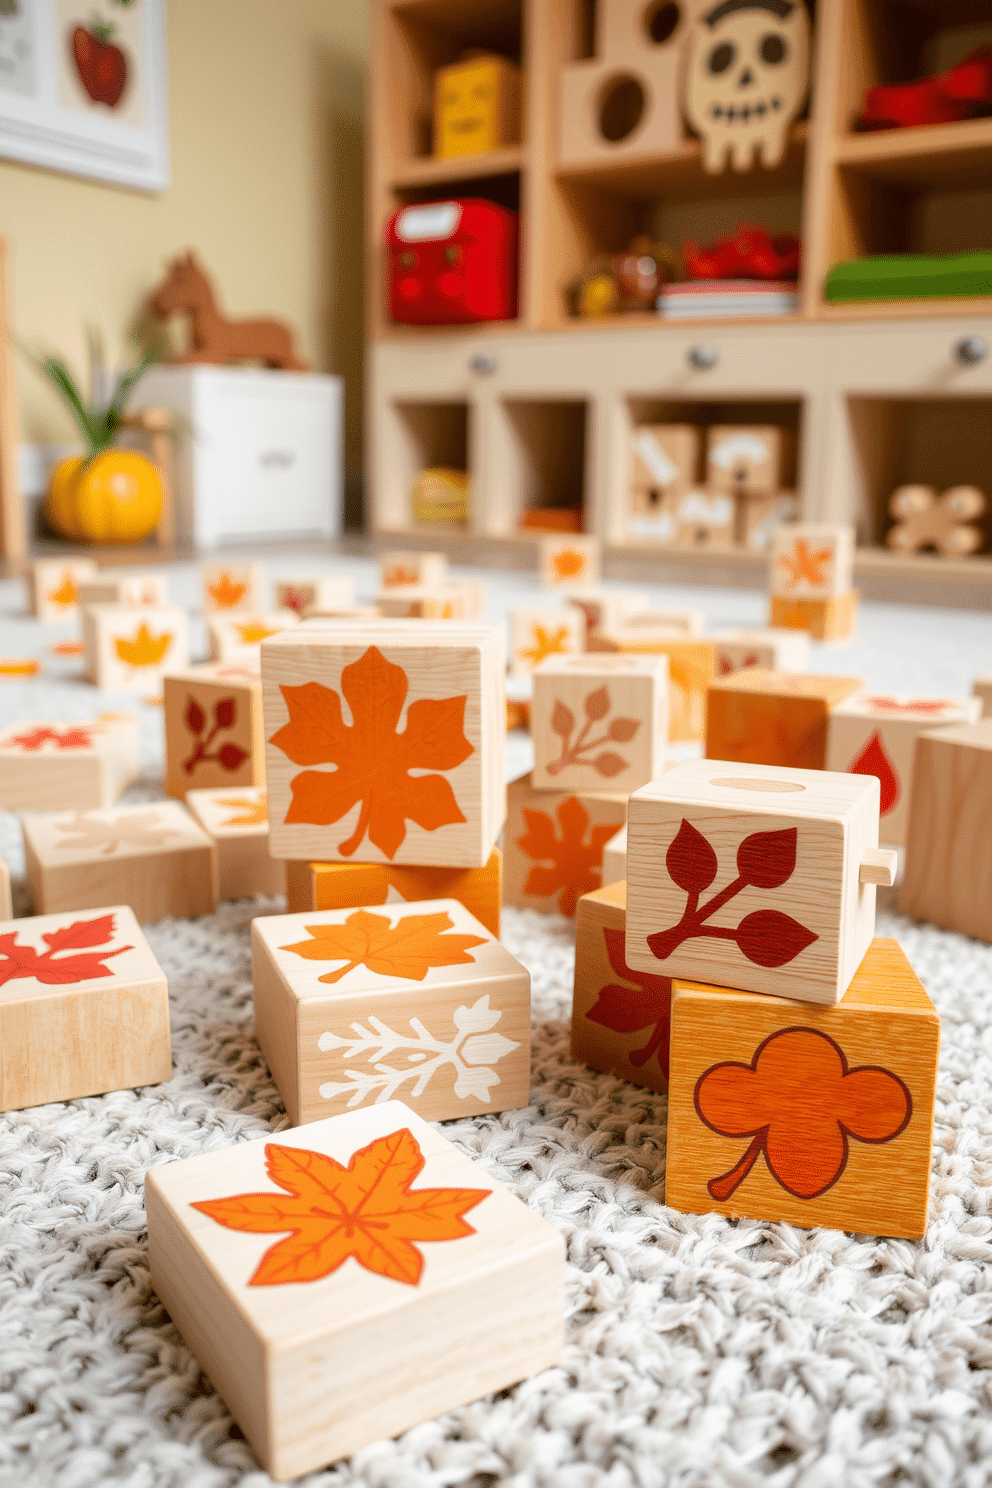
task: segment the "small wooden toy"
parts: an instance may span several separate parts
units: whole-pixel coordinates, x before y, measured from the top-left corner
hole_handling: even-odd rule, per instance
[[[322,573],[273,581],[274,606],[279,610],[292,610],[302,617],[306,613],[316,611],[330,611],[355,608],[355,586],[353,574],[348,573]]]
[[[712,489],[742,497],[775,494],[782,484],[784,432],[780,426],[728,426],[711,426],[707,432],[706,465],[707,484]]]
[[[580,610],[585,618],[587,636],[601,629],[609,629],[625,623],[628,619],[649,609],[649,598],[645,591],[625,588],[620,589],[592,588],[565,594],[566,602]]]
[[[172,1072],[167,981],[129,906],[118,905],[79,916],[74,912],[8,920],[0,928],[0,1112],[169,1081]]]
[[[209,652],[211,659],[215,661],[245,659],[252,650],[257,654],[262,641],[300,623],[300,616],[292,608],[262,613],[241,612],[234,614],[211,616],[208,620]]]
[[[264,1468],[279,1481],[295,1478],[557,1363],[563,1349],[564,1245],[560,1233],[398,1100],[150,1169],[144,1181],[152,1286],[236,1419]],[[303,1212],[309,1216],[306,1236],[294,1224]],[[273,1227],[284,1216],[285,1233]]]
[[[534,790],[633,790],[661,773],[668,734],[668,664],[666,656],[624,656],[599,653],[576,657],[549,657],[534,671],[530,726],[534,744],[534,768],[530,781]]]
[[[941,725],[976,722],[980,715],[980,701],[976,698],[944,698],[859,692],[850,696],[829,710],[826,769],[876,776],[880,783],[880,838],[890,844],[904,844],[912,791],[912,773],[915,741],[920,732]]]
[[[626,879],[627,829],[626,825],[604,844],[601,876],[604,887]]]
[[[80,580],[77,586],[78,604],[81,610],[93,605],[109,605],[159,608],[168,605],[167,579],[160,573],[118,574],[98,569],[93,577]]]
[[[631,475],[626,533],[631,539],[665,543],[674,541],[676,521],[675,513],[678,503],[695,486],[700,458],[700,430],[694,425],[660,424],[637,426],[631,434]]]
[[[88,678],[98,687],[108,689],[144,689],[157,684],[165,673],[189,665],[187,611],[177,606],[151,608],[122,605],[92,605],[83,611],[83,634]]]
[[[267,798],[265,790],[257,787],[190,790],[186,796],[186,806],[195,821],[212,841],[216,849],[218,868],[218,897],[222,900],[249,898],[259,895],[284,895],[286,891],[286,863],[269,856]]]
[[[982,717],[992,717],[992,672],[988,672],[975,680],[973,687],[973,695],[981,701]]]
[[[669,678],[669,741],[684,742],[703,738],[706,728],[707,691],[715,673],[715,646],[712,640],[691,638],[667,626],[654,629],[645,624],[627,625],[612,631],[600,632],[589,639],[589,652],[624,654],[664,655],[668,658]]]
[[[213,912],[217,903],[217,855],[211,841],[181,804],[169,800],[148,805],[112,808],[95,811],[27,814],[22,819],[28,893],[36,913],[45,914],[89,909],[124,899],[142,924],[170,917],[188,918]]]
[[[389,313],[394,323],[423,325],[461,324],[512,319],[517,315],[519,214],[495,202],[473,195],[402,205],[385,224],[389,272]],[[465,508],[465,492],[454,489],[449,468],[444,488],[436,481],[433,496],[442,496],[441,509],[448,515]]]
[[[796,520],[800,510],[800,504],[795,492],[779,491],[769,495],[744,496],[739,499],[737,505],[737,535],[740,545],[751,552],[767,554],[777,529]]]
[[[837,597],[825,600],[805,599],[794,599],[774,594],[770,596],[769,625],[774,628],[789,628],[808,632],[811,637],[823,642],[840,641],[853,637],[856,628],[859,598],[857,592],[849,591]]]
[[[389,862],[421,866],[482,867],[489,858],[505,817],[505,628],[468,621],[383,620],[370,625],[346,621],[310,623],[268,639],[261,647],[271,848],[274,856],[312,861]]]
[[[669,609],[647,609],[628,615],[623,623],[623,629],[633,634],[643,631],[670,630],[688,637],[698,637],[702,635],[705,624],[705,614],[700,608],[671,608]]]
[[[770,588],[772,594],[790,598],[827,600],[851,592],[853,578],[854,528],[847,526],[789,523],[775,529],[770,548]]]
[[[682,762],[631,796],[628,811],[626,963],[639,971],[704,978],[718,984],[832,1005],[843,996],[874,934],[876,883],[893,884],[897,853],[878,849],[878,782],[872,777],[749,765],[744,773],[736,763],[707,759]]]
[[[469,517],[470,495],[470,477],[465,469],[435,466],[419,470],[413,478],[410,495],[410,511],[413,522],[465,523]]]
[[[447,898],[456,899],[495,936],[499,937],[502,896],[503,861],[500,849],[495,847],[485,867],[468,869],[452,868],[408,867],[385,864],[287,862],[287,908],[291,914],[314,910],[349,908]]]
[[[873,939],[844,999],[828,1008],[678,979],[673,982],[666,1189],[666,1203],[677,1209],[908,1238],[922,1237],[926,1224],[940,1024],[938,1014],[896,940]]]
[[[693,488],[675,500],[672,506],[674,524],[673,547],[680,549],[696,549],[703,548],[730,551],[736,547],[736,505],[733,497],[724,491]]]
[[[895,522],[886,535],[886,544],[897,551],[912,552],[931,547],[943,555],[960,556],[979,551],[985,545],[985,536],[980,526],[973,523],[985,513],[987,503],[985,494],[976,486],[954,486],[939,495],[934,487],[923,485],[900,486],[889,499],[888,509]]]
[[[478,52],[461,60],[438,69],[434,77],[434,155],[443,158],[482,153],[519,143],[521,114],[521,70],[516,64],[499,55]]]
[[[327,607],[317,606],[308,607],[303,616],[304,620],[337,619],[372,620],[380,617],[381,612],[377,606],[371,605],[336,606],[332,605]]]
[[[65,559],[41,559],[32,563],[30,573],[30,588],[31,610],[35,617],[44,622],[76,616],[78,612],[78,585],[95,577],[98,570],[96,562],[88,558],[69,558]]]
[[[9,870],[4,860],[0,857],[0,919],[10,919],[12,915],[12,900]]]
[[[446,581],[448,576],[448,556],[439,552],[395,551],[383,554],[380,560],[380,588],[386,589],[401,585],[415,584],[430,588]]]
[[[265,785],[264,733],[260,663],[257,655],[246,659],[202,665],[166,674],[162,681],[165,728],[165,789],[170,796],[182,798],[192,789],[219,787],[227,789]]]
[[[233,611],[255,613],[263,613],[266,608],[266,586],[264,565],[260,562],[239,561],[231,563],[201,562],[200,569],[203,596],[202,607],[206,615]]]
[[[375,599],[376,607],[383,616],[391,618],[452,619],[475,618],[470,612],[472,605],[471,598],[460,585],[448,582],[432,586],[410,585],[394,586],[379,593]]]
[[[749,667],[713,681],[709,687],[706,720],[705,751],[707,758],[813,770],[826,768],[829,711],[864,686],[864,679],[777,672],[758,667]]]
[[[297,355],[292,328],[279,320],[251,318],[230,319],[221,311],[211,279],[191,251],[172,260],[165,279],[148,298],[148,307],[153,315],[165,320],[177,312],[188,315],[190,328],[190,349],[185,353],[170,356],[167,360],[179,364],[202,363],[223,364],[248,360],[262,362],[266,367],[298,371],[309,371],[308,364]]]
[[[538,540],[538,569],[540,582],[547,587],[598,585],[600,579],[601,545],[598,538],[579,534],[548,534]]]
[[[571,1033],[571,1053],[573,1060],[663,1093],[668,1087],[670,1018],[672,982],[671,977],[631,970],[625,961],[626,904],[627,883],[621,879],[580,897],[576,913],[575,964]]]
[[[604,846],[626,822],[627,793],[619,791],[536,791],[528,774],[510,783],[507,793],[507,818],[503,841],[505,865],[504,904],[573,916],[580,896],[602,886],[602,866]]]
[[[132,714],[106,714],[85,723],[68,720],[23,720],[0,733],[0,807],[16,811],[100,808],[110,806],[140,774],[139,753],[139,718]]]
[[[530,674],[548,658],[580,654],[586,646],[586,623],[584,613],[574,604],[558,608],[540,607],[514,608],[509,611],[510,648],[510,675],[521,676]]]
[[[923,732],[916,739],[913,769],[913,786],[906,837],[906,854],[900,904],[903,913],[986,942],[992,942],[992,718]]]
[[[765,670],[803,673],[808,668],[810,651],[809,636],[803,632],[784,628],[736,628],[717,631],[712,638],[716,646],[716,677],[723,677],[748,668],[755,667]]]

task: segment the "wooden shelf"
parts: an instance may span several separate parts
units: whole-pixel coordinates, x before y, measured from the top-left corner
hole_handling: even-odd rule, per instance
[[[835,143],[834,158],[839,164],[880,180],[912,186],[949,186],[961,184],[992,185],[992,119],[974,119],[940,125],[852,134],[843,137]]]
[[[688,138],[678,150],[662,155],[639,159],[599,159],[555,167],[555,176],[560,181],[594,185],[619,196],[649,200],[689,195],[698,200],[733,198],[799,186],[802,180],[807,138],[807,123],[802,120],[793,126],[782,163],[771,169],[757,168],[744,172],[725,170],[717,174],[707,173],[703,168],[701,142]]]
[[[817,312],[817,318],[828,320],[904,321],[938,317],[949,318],[964,316],[974,316],[986,319],[992,314],[992,297],[944,297],[940,298],[912,300],[905,299],[832,303],[824,302]]]
[[[792,325],[803,322],[805,318],[799,311],[788,315],[747,317],[741,316],[705,316],[670,319],[651,313],[635,313],[589,318],[564,316],[549,329],[568,331],[587,330],[617,330],[676,331],[682,327],[771,326]]]
[[[395,190],[446,184],[472,179],[510,175],[521,171],[524,159],[524,147],[519,145],[477,154],[444,158],[426,157],[410,160],[394,167],[389,184]]]
[[[906,578],[953,583],[987,583],[992,593],[992,557],[981,554],[956,558],[933,553],[900,554],[886,548],[859,548],[855,554],[855,575],[895,575]]]

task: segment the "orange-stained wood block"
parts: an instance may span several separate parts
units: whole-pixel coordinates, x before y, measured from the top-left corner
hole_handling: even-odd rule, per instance
[[[186,806],[197,823],[215,844],[218,867],[218,897],[223,900],[247,898],[263,895],[282,895],[286,893],[286,863],[270,856],[266,791],[256,787],[191,790],[186,795]]]
[[[538,540],[538,570],[540,582],[548,587],[597,585],[600,579],[601,545],[599,539],[593,536],[574,534],[548,534]]]
[[[829,710],[865,686],[862,679],[775,672],[759,668],[749,668],[712,681],[708,694],[705,752],[706,758],[808,769],[826,768]]]
[[[534,744],[533,788],[633,791],[663,771],[668,732],[668,662],[664,656],[595,654],[548,658],[534,671],[530,726]]]
[[[992,718],[977,722],[923,732],[916,739],[913,772],[913,788],[906,839],[906,855],[900,906],[905,914],[992,943]]]
[[[165,730],[165,787],[168,794],[182,799],[189,790],[217,787],[248,787],[265,785],[265,764],[261,677],[257,656],[225,662],[210,663],[167,674],[163,679]]]
[[[673,983],[666,1189],[666,1203],[677,1209],[915,1239],[926,1229],[936,1077],[940,1028],[937,1012],[896,941],[875,939],[844,998],[836,1007],[824,1008],[682,980]]]
[[[96,576],[97,566],[95,560],[87,558],[39,559],[31,564],[30,579],[31,610],[35,617],[44,622],[74,617],[78,614],[78,585]]]
[[[789,628],[808,632],[812,638],[822,641],[838,641],[853,638],[857,621],[859,598],[857,591],[850,590],[838,596],[827,599],[803,599],[773,594],[770,598],[769,625],[774,628]]]
[[[88,679],[98,687],[110,689],[145,689],[158,684],[165,673],[189,665],[187,611],[177,606],[151,608],[127,605],[92,605],[83,612],[83,634]]]
[[[260,561],[230,563],[206,562],[199,565],[203,590],[202,609],[207,615],[233,611],[263,612],[267,601],[264,566]]]
[[[455,898],[494,935],[499,936],[502,898],[502,853],[495,847],[484,867],[471,869],[410,867],[386,864],[310,863],[293,861],[286,863],[289,913],[321,909],[332,909],[441,898]]]
[[[14,811],[98,808],[111,805],[139,775],[139,718],[132,714],[108,714],[87,722],[71,720],[23,720],[0,733],[0,806]]]
[[[807,633],[786,628],[734,628],[718,632],[712,637],[716,644],[716,673],[719,678],[744,669],[756,667],[767,670],[805,673],[809,665],[810,639]]]
[[[507,794],[508,811],[503,843],[505,866],[504,903],[574,916],[579,897],[601,886],[604,844],[626,823],[626,792],[534,790],[530,774],[511,782]]]
[[[770,549],[770,592],[791,599],[836,599],[852,590],[855,535],[853,527],[846,525],[787,523],[776,528],[772,534]]]
[[[670,625],[654,630],[637,622],[609,632],[599,632],[588,640],[589,653],[602,652],[667,656],[669,675],[669,739],[674,742],[694,741],[704,737],[706,726],[707,690],[715,675],[716,647],[712,640],[695,638],[676,632]]]

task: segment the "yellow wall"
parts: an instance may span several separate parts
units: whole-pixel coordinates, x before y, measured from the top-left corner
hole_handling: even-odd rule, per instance
[[[224,309],[230,314],[269,313],[295,325],[305,354],[317,369],[342,373],[347,381],[346,467],[354,473],[361,459],[363,92],[368,6],[357,0],[167,0],[171,187],[155,196],[0,161],[0,232],[11,244],[12,320],[21,339],[60,347],[82,371],[85,326],[101,329],[112,364],[130,351],[128,338],[148,289],[161,277],[167,256],[192,246],[213,276]],[[68,441],[74,432],[54,397],[24,364],[18,369],[22,438],[34,444]]]

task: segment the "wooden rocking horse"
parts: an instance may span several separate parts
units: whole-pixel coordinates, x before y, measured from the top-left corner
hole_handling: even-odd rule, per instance
[[[284,323],[271,319],[227,319],[219,308],[210,279],[190,251],[171,262],[166,278],[148,299],[149,311],[162,320],[177,312],[188,312],[190,319],[192,348],[187,352],[166,358],[169,362],[181,364],[196,363],[221,364],[245,360],[261,361],[267,367],[285,370],[308,371],[310,366],[296,355],[292,330]]]

